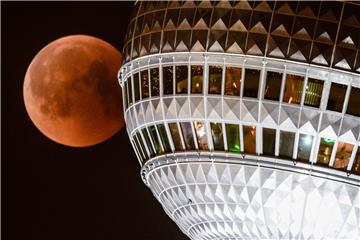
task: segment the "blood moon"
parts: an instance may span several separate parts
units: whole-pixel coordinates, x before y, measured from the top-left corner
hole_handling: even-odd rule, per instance
[[[113,47],[104,41],[94,37],[83,35],[72,35],[55,40],[43,48],[34,58],[28,68],[25,77],[23,91],[25,106],[30,118],[38,129],[49,138],[58,143],[75,147],[83,147],[97,144],[108,139],[124,126],[121,91],[117,79],[117,75],[121,62],[121,54]]]

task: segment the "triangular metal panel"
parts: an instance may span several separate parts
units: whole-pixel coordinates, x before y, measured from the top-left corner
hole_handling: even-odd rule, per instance
[[[154,118],[156,121],[161,120],[165,119],[163,117],[163,112],[162,101],[158,100],[153,100],[152,103],[154,107]]]
[[[178,110],[178,118],[190,118],[190,103],[188,98],[187,97],[185,98],[178,98],[174,99],[178,102],[179,109]]]
[[[240,119],[240,104],[239,100],[235,99],[224,99],[223,112],[223,119],[235,121],[239,121]]]

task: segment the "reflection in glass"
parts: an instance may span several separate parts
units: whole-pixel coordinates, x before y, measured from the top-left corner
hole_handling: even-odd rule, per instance
[[[186,66],[175,66],[176,72],[176,93],[187,93],[188,85],[188,67]]]
[[[142,148],[141,148],[136,135],[134,135],[133,138],[133,142],[135,145],[137,149],[139,155],[144,162],[146,159],[146,158],[143,152]]]
[[[360,175],[360,146],[357,151],[356,158],[355,156],[354,162],[352,168],[352,172],[358,175]]]
[[[143,99],[149,97],[149,83],[148,70],[145,70],[141,71],[141,81],[142,97]]]
[[[209,66],[209,94],[221,94],[222,72],[222,67],[220,66]]]
[[[276,131],[275,129],[263,128],[263,155],[272,156],[276,155],[275,154],[275,141]]]
[[[222,127],[221,123],[210,123],[211,129],[212,138],[213,142],[214,150],[224,151],[224,147],[223,136]]]
[[[282,73],[268,71],[267,73],[266,84],[265,88],[264,99],[279,101],[280,95],[281,86],[282,80]]]
[[[164,151],[160,143],[156,130],[155,126],[149,126],[148,129],[149,132],[153,143],[157,154],[160,155],[160,154],[164,153]]]
[[[328,165],[329,163],[333,147],[335,140],[327,138],[321,138],[320,143],[320,145],[317,158],[317,164]]]
[[[141,130],[147,145],[148,149],[150,153],[150,157],[154,157],[155,156],[155,152],[152,144],[150,140],[150,136],[149,136],[147,131],[146,128],[144,128]]]
[[[240,94],[240,86],[241,74],[241,68],[233,67],[226,67],[225,80],[225,87],[224,94],[226,95],[235,96],[239,96]]]
[[[246,69],[245,72],[244,89],[243,96],[246,97],[257,98],[258,94],[258,90],[260,75],[260,70],[250,69]]]
[[[351,90],[350,96],[347,109],[347,113],[353,115],[360,117],[360,88],[358,88],[352,87]]]
[[[124,87],[122,94],[123,92],[123,94],[125,106],[125,109],[127,109],[129,105],[128,96],[128,85],[129,77],[126,82],[125,80]]]
[[[178,123],[169,123],[169,126],[173,141],[174,145],[176,151],[180,151],[184,150],[182,144],[179,130],[177,124]]]
[[[163,90],[165,95],[173,94],[173,67],[171,66],[165,66],[167,67],[163,67],[163,84],[164,88]]]
[[[194,65],[196,66],[191,66],[191,93],[202,93],[203,79],[203,66]]]
[[[180,125],[183,136],[183,137],[185,144],[187,150],[195,150],[195,146],[193,133],[192,129],[191,124],[190,122],[181,122]]]
[[[287,74],[286,77],[285,83],[285,87],[283,99],[283,102],[285,102],[293,104],[300,104],[301,100],[302,91],[303,87],[304,77],[290,74]]]
[[[256,127],[254,126],[243,126],[243,132],[244,148],[244,152],[246,153],[255,154],[256,152]]]
[[[140,132],[136,132],[136,136],[138,141],[143,153],[145,158],[148,159],[148,155],[145,147],[145,143],[144,143],[142,138]]]
[[[337,111],[338,112],[342,112],[343,105],[347,88],[347,86],[345,85],[335,83],[331,83],[331,87],[329,97],[328,99],[327,110]]]
[[[226,134],[228,150],[230,152],[240,152],[240,138],[239,129],[239,125],[235,124],[226,124],[225,126],[226,130]]]
[[[295,138],[295,133],[291,132],[284,131],[280,131],[279,153],[280,158],[291,159],[293,158],[293,149]]]
[[[304,105],[308,106],[319,107],[320,105],[321,98],[323,89],[323,85],[324,81],[319,80],[311,78],[309,78],[307,83],[306,90],[305,94]]]
[[[300,161],[309,161],[312,147],[313,140],[313,136],[312,135],[304,134],[300,134],[299,137],[298,151],[297,156],[297,160]]]
[[[204,122],[196,121],[194,121],[194,126],[197,138],[199,150],[207,150],[209,149],[208,146],[207,138],[206,129]]]
[[[139,80],[139,73],[135,73],[133,76],[134,89],[134,93],[135,101],[138,101],[140,99],[140,95]]]
[[[164,124],[158,124],[157,127],[160,137],[162,144],[164,148],[164,151],[167,153],[171,152],[171,147],[169,141]]]
[[[150,68],[151,82],[151,95],[152,97],[157,96],[159,96],[160,89],[159,82],[159,68],[152,68],[151,70]]]
[[[132,82],[131,78],[128,78],[128,90],[129,100],[129,104],[128,104],[129,106],[132,105],[133,102],[132,97]]]
[[[346,170],[349,163],[350,159],[353,149],[354,145],[343,142],[339,142],[338,145],[338,146],[333,167],[334,168]]]

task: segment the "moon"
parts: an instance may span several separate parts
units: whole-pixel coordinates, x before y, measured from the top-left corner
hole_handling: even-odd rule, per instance
[[[28,114],[34,124],[45,136],[58,143],[74,147],[83,147],[95,145],[108,139],[124,126],[121,89],[117,81],[117,73],[121,64],[121,55],[119,51],[105,41],[94,37],[83,35],[72,35],[55,40],[43,48],[34,58],[28,68],[24,79],[23,92],[25,106]]]

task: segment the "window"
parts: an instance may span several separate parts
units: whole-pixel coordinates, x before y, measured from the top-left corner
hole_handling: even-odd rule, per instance
[[[209,66],[209,94],[221,94],[222,76],[222,67],[218,66]]]
[[[139,80],[139,73],[135,73],[133,76],[134,86],[134,93],[135,101],[141,100],[140,99],[140,95]]]
[[[158,124],[157,127],[160,137],[162,144],[164,148],[164,151],[167,153],[171,152],[171,148],[167,134],[164,124]]]
[[[295,133],[291,132],[284,131],[280,131],[279,153],[280,158],[291,159],[293,158],[293,149],[295,137]]]
[[[275,129],[263,128],[263,155],[272,156],[276,155],[275,154],[275,141],[276,131]]]
[[[283,102],[286,102],[292,104],[300,104],[303,86],[304,77],[290,74],[287,74],[286,77],[285,87],[283,99]]]
[[[124,101],[123,101],[125,105],[125,109],[127,109],[129,104],[128,101],[128,95],[127,97],[128,93],[127,95],[128,89],[127,91],[128,87],[128,84],[127,84],[129,80],[128,78],[126,82],[125,80],[123,92],[121,93],[123,93]]]
[[[163,82],[164,90],[163,88],[164,94],[165,95],[169,95],[173,94],[173,67],[171,66],[165,66],[167,67],[163,67]]]
[[[140,146],[142,145],[140,145],[138,140],[135,134],[133,137],[133,142],[135,145],[137,149],[138,153],[142,160],[143,161],[147,160],[146,159],[146,153],[145,155],[141,147]]]
[[[146,128],[144,128],[141,130],[147,145],[148,149],[150,153],[150,156],[151,158],[155,156],[155,152],[153,148],[152,144],[150,140],[150,136],[149,136],[147,131]]]
[[[195,150],[195,146],[193,134],[192,127],[190,122],[181,122],[180,124],[183,137],[185,144],[187,150]]]
[[[160,154],[164,153],[164,151],[160,143],[156,130],[155,126],[149,126],[148,129],[149,132],[153,143],[157,154],[160,155]]]
[[[239,125],[235,124],[226,124],[225,126],[226,130],[226,134],[228,150],[230,152],[240,152],[240,138],[239,129]]]
[[[258,90],[260,75],[260,70],[250,69],[246,69],[245,72],[244,91],[243,96],[246,97],[257,98],[258,94]]]
[[[174,145],[176,151],[179,151],[184,150],[181,140],[180,132],[179,131],[178,127],[176,123],[169,123],[169,126],[173,141]]]
[[[241,83],[240,85],[241,75],[241,68],[233,67],[226,67],[225,78],[225,88],[224,93],[225,95],[234,96],[240,96],[240,89]]]
[[[132,105],[133,102],[132,97],[132,82],[131,78],[128,78],[128,90],[129,100],[129,104],[128,104],[129,106]]]
[[[244,147],[244,151],[245,153],[256,154],[256,127],[254,126],[243,126],[243,133]]]
[[[157,96],[159,96],[160,89],[159,82],[159,68],[152,68],[151,70],[150,68],[151,82],[151,95],[152,97]]]
[[[298,161],[309,161],[312,147],[313,140],[313,136],[305,134],[300,134],[299,137],[298,149],[297,158]]]
[[[360,146],[357,151],[356,158],[355,156],[354,162],[352,168],[352,173],[359,175],[360,175]]]
[[[195,121],[194,124],[194,126],[197,138],[199,150],[208,150],[208,144],[206,131],[206,127],[204,123],[205,122]]]
[[[327,106],[327,110],[337,111],[338,112],[342,112],[343,105],[347,88],[347,86],[345,85],[335,83],[331,83],[331,87],[328,101]]]
[[[319,107],[320,105],[322,95],[323,87],[323,81],[311,78],[309,78],[307,83],[306,90],[305,94],[304,105],[309,106],[315,107]]]
[[[222,127],[221,123],[210,123],[211,129],[212,138],[213,142],[214,150],[223,151],[224,149],[223,136]]]
[[[350,96],[347,109],[347,113],[353,115],[360,117],[360,88],[358,88],[352,87],[351,90]]]
[[[335,140],[327,138],[321,138],[320,143],[320,145],[317,158],[317,164],[326,165],[330,164],[329,163],[335,141]]]
[[[191,93],[202,93],[203,79],[203,66],[191,66]]]
[[[188,85],[188,67],[186,66],[177,66],[175,67],[176,71],[176,93],[187,93]]]
[[[339,142],[336,154],[335,159],[333,166],[333,168],[341,169],[346,170],[349,163],[350,159],[353,149],[354,145],[342,142]]]
[[[268,71],[267,74],[266,84],[265,88],[264,99],[270,100],[279,101],[281,88],[282,80],[282,73]]]
[[[136,132],[136,137],[139,143],[141,149],[144,155],[145,159],[149,158],[148,157],[147,150],[146,152],[145,143],[144,145],[143,140],[141,136],[140,132]]]
[[[149,83],[148,70],[145,70],[141,71],[141,81],[142,97],[143,99],[149,97]]]

